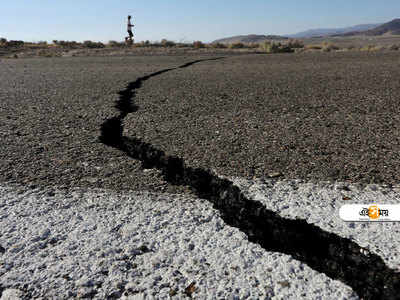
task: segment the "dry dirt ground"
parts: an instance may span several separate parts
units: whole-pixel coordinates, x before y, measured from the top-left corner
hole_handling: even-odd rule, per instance
[[[378,47],[389,47],[392,45],[400,45],[400,36],[392,35],[386,35],[382,36],[360,36],[338,37],[321,37],[307,38],[301,39],[305,45],[309,45],[327,43],[331,43],[341,48],[352,48],[350,47],[361,48],[370,45],[374,45]]]
[[[218,174],[227,176],[254,177],[277,176],[308,181],[347,181],[355,183],[371,183],[398,184],[400,180],[400,116],[399,112],[400,72],[400,52],[380,53],[345,52],[339,53],[315,53],[271,55],[255,54],[239,55],[215,54],[102,57],[89,57],[10,59],[0,61],[0,181],[31,185],[60,185],[64,187],[99,187],[103,188],[178,192],[185,188],[170,186],[156,169],[144,169],[140,161],[129,158],[126,154],[99,141],[101,124],[120,113],[115,106],[122,92],[131,86],[131,99],[137,110],[124,117],[124,136],[134,137],[172,155],[183,158],[188,166],[214,170]],[[183,68],[175,68],[191,62]]]
[[[85,57],[132,56],[155,56],[198,55],[223,54],[223,55],[248,54],[260,53],[262,50],[255,48],[241,48],[237,49],[223,48],[214,48],[210,49],[206,48],[180,47],[109,47],[96,49],[82,48],[55,47],[50,45],[42,46],[38,45],[15,48],[0,48],[0,58],[13,59],[64,57]]]

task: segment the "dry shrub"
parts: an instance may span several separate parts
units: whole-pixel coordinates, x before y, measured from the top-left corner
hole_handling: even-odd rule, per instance
[[[256,49],[260,47],[259,43],[249,43],[245,45],[247,48],[252,49]]]
[[[203,42],[199,41],[194,41],[193,43],[193,47],[197,49],[201,48],[205,48],[205,44]]]
[[[400,49],[400,46],[395,44],[391,45],[390,45],[388,49],[394,51],[396,51]]]
[[[219,42],[210,44],[210,47],[213,48],[218,49],[222,49],[227,48],[227,45],[226,45],[222,43],[217,43]]]
[[[162,47],[162,43],[157,41],[152,41],[154,42],[151,42],[149,46],[152,47]]]
[[[181,48],[185,48],[192,47],[192,45],[187,43],[176,43],[176,47]]]
[[[134,44],[134,47],[148,47],[152,46],[151,42],[148,40],[144,41],[142,41]],[[122,46],[125,46],[126,45],[123,41],[122,44]]]
[[[267,53],[293,53],[294,51],[295,50],[289,47],[289,46],[284,44],[271,42],[270,41],[266,41],[260,44],[260,49],[266,52]]]
[[[19,40],[13,40],[7,41],[7,40],[3,38],[1,43],[0,44],[2,47],[6,48],[11,47],[16,48],[23,47],[25,43],[23,41]]]
[[[146,47],[147,46],[144,41],[140,41],[142,42],[135,43],[134,46],[134,47],[138,48],[142,47]],[[124,45],[123,46],[127,45],[124,43],[123,43]]]
[[[359,50],[362,51],[379,51],[384,49],[384,47],[375,45],[368,45],[363,47]]]
[[[95,42],[88,40],[87,40],[83,42],[83,46],[86,48],[92,48],[90,49],[97,48],[103,48],[106,46],[103,43],[99,42]]]
[[[164,47],[174,47],[176,45],[175,42],[165,39],[162,39],[161,41],[161,45]]]
[[[65,48],[78,48],[82,45],[81,44],[75,41],[66,41],[60,40],[62,41],[54,40],[53,39],[53,43],[58,46]]]
[[[245,45],[244,44],[240,42],[236,42],[236,43],[229,44],[229,48],[232,49],[241,49],[245,47]]]
[[[293,49],[297,49],[304,48],[304,43],[301,41],[296,39],[294,40],[290,40],[286,43],[285,44],[289,47]]]
[[[324,42],[322,46],[322,51],[327,52],[329,52],[335,50],[335,51],[340,49],[339,48],[339,47],[335,45],[332,43],[330,43]]]
[[[306,45],[304,48],[307,50],[321,50],[322,48],[322,46],[321,45],[309,44],[311,45]]]
[[[120,47],[124,47],[125,45],[125,43],[123,42],[119,42],[112,40],[110,40],[107,45],[109,47],[116,48]]]

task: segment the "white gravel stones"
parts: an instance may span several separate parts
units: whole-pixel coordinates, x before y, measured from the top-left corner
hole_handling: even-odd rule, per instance
[[[400,254],[398,250],[400,246],[400,222],[383,222],[379,223],[361,222],[343,222],[339,216],[339,210],[342,205],[349,204],[400,204],[400,187],[390,189],[373,184],[362,188],[354,185],[342,183],[324,183],[316,184],[293,180],[288,180],[276,182],[272,180],[262,181],[250,181],[237,178],[233,182],[240,187],[250,198],[262,202],[265,207],[278,213],[281,217],[306,219],[308,223],[316,225],[325,230],[353,240],[367,251],[372,251],[381,257],[389,267],[400,271]]]
[[[23,294],[20,290],[14,289],[7,289],[3,291],[1,298],[1,300],[17,300],[22,298]]]
[[[110,191],[77,189],[69,193],[55,189],[25,190],[3,185],[0,189],[0,244],[6,251],[0,255],[0,287],[4,289],[2,299],[15,289],[22,293],[22,297],[51,298],[91,297],[101,299],[108,297],[127,299],[169,299],[185,299],[189,293],[196,299],[331,299],[358,299],[354,292],[347,286],[311,269],[306,265],[284,254],[268,252],[258,245],[248,242],[247,237],[237,229],[225,225],[218,213],[207,201],[178,195],[141,193],[118,193]],[[293,182],[265,184],[235,180],[258,200],[284,216],[300,216],[305,217],[325,229],[339,234],[350,235],[358,241],[368,243],[363,237],[372,225],[355,224],[351,226],[340,221],[335,211],[339,209],[341,190],[328,186],[299,185],[292,189]],[[374,231],[380,238],[385,235],[387,241],[376,245],[378,252],[390,265],[398,264],[394,249],[400,242],[393,234],[394,225],[385,224]],[[363,192],[346,192],[351,198]],[[385,226],[392,226],[390,233]]]

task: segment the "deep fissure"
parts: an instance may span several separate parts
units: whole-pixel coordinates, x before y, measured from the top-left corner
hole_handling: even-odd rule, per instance
[[[134,101],[136,90],[140,88],[143,82],[151,78],[173,70],[186,68],[199,62],[223,59],[223,57],[196,60],[174,68],[165,69],[137,79],[120,92],[115,107],[119,110],[119,115],[105,121],[101,127],[100,141],[105,144],[121,150],[134,159],[140,160],[145,168],[157,168],[161,171],[166,181],[172,184],[190,186],[198,196],[211,202],[215,208],[219,210],[222,218],[226,224],[238,228],[248,236],[249,241],[257,243],[266,250],[287,254],[335,280],[339,280],[351,287],[363,299],[400,299],[400,274],[386,266],[382,258],[362,248],[355,242],[326,231],[301,219],[287,219],[268,209],[259,202],[246,198],[239,188],[230,181],[219,177],[208,170],[187,166],[182,158],[166,155],[165,152],[139,139],[123,136],[123,120],[128,114],[139,110]]]

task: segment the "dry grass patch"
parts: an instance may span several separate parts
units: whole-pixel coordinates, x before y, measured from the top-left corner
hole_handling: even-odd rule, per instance
[[[272,54],[273,53],[291,53],[295,52],[294,48],[292,48],[287,44],[283,44],[279,42],[278,43],[266,41],[260,44],[260,49],[265,52],[268,53]]]
[[[193,48],[197,49],[201,48],[205,48],[205,44],[203,42],[199,41],[194,41],[193,44]]]
[[[366,46],[365,46],[361,48],[360,47],[360,51],[367,51],[371,52],[384,50],[386,48],[382,46],[372,45],[368,45]]]
[[[227,45],[226,45],[222,43],[213,43],[208,45],[210,46],[208,47],[218,49],[223,49],[227,48]]]
[[[231,49],[240,49],[245,48],[245,44],[244,44],[240,42],[236,42],[236,43],[229,44],[228,48],[229,47]]]

